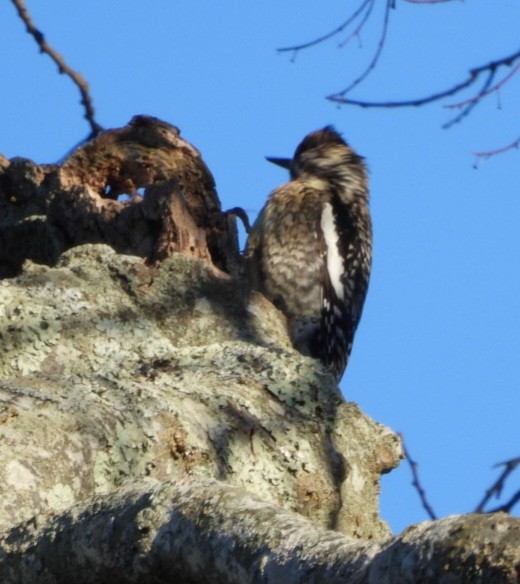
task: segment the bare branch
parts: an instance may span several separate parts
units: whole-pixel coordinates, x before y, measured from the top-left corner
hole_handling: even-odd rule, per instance
[[[364,0],[357,10],[344,22],[333,30],[326,34],[306,43],[276,49],[280,52],[297,52],[303,49],[309,48],[325,41],[335,36],[344,30],[360,15],[367,6],[371,9],[370,5],[374,4],[376,0]]]
[[[493,69],[487,72],[487,76],[481,89],[468,103],[460,113],[446,123],[442,125],[442,129],[448,129],[465,118],[482,100],[490,91],[490,89],[496,74],[496,69]]]
[[[450,104],[444,107],[462,109],[459,113],[442,126],[446,129],[464,120],[483,99],[491,94],[499,91],[520,69],[520,50],[500,59],[493,61],[470,70],[467,78],[444,90],[436,92],[424,97],[395,101],[372,101],[352,99],[346,97],[350,92],[367,78],[375,69],[381,56],[386,40],[389,27],[390,10],[395,7],[395,0],[385,0],[385,10],[382,29],[376,50],[370,62],[361,75],[352,82],[344,89],[326,97],[331,101],[343,105],[354,105],[370,108],[386,108],[420,106],[439,101],[447,97],[456,95],[467,89],[472,87],[483,77],[484,81],[480,89],[474,95],[455,104]],[[339,43],[340,48],[344,47],[354,36],[359,36],[360,32],[372,14],[376,0],[363,0],[356,10],[340,25],[328,33],[309,42],[278,49],[281,52],[291,51],[296,55],[298,51],[315,46],[334,37],[342,32],[358,20],[357,26],[344,40]],[[413,4],[437,4],[449,2],[454,0],[404,0]],[[499,82],[493,85],[497,73],[501,67],[512,67],[511,71],[505,75]],[[488,157],[494,153],[482,153],[483,157]],[[507,150],[516,146],[516,142],[506,148]],[[482,155],[478,152],[476,156]]]
[[[518,490],[510,499],[508,502],[500,506],[490,510],[487,512],[490,513],[501,512],[510,513],[515,504],[520,501],[520,490]]]
[[[296,55],[298,51],[311,47],[326,41],[342,32],[348,27],[361,15],[361,20],[353,32],[344,40],[339,45],[340,48],[344,47],[353,37],[358,36],[369,18],[377,0],[364,0],[360,6],[351,14],[347,20],[330,32],[315,39],[309,42],[278,49],[279,52],[284,52],[291,51]],[[349,92],[366,78],[376,67],[381,55],[385,42],[388,30],[390,10],[395,7],[395,0],[385,0],[386,4],[382,30],[380,36],[377,48],[370,62],[361,75],[357,78],[344,90],[339,95],[344,95]]]
[[[473,155],[478,158],[474,166],[477,167],[480,161],[484,161],[496,155],[502,154],[506,152],[511,150],[520,148],[520,134],[513,142],[507,145],[494,150],[487,151],[475,152],[474,151]]]
[[[499,91],[520,69],[520,61],[514,68],[497,83],[487,91],[484,93],[481,92],[478,96],[473,97],[454,104],[448,104],[442,107],[449,109],[456,108],[460,108],[468,104],[479,101],[480,98],[485,97]]]
[[[104,129],[95,121],[95,112],[92,99],[89,93],[89,89],[88,84],[81,74],[69,67],[61,55],[51,46],[47,42],[44,35],[34,24],[25,4],[24,0],[11,0],[15,7],[28,32],[35,40],[39,47],[41,52],[47,54],[55,62],[58,67],[59,73],[67,75],[79,89],[81,96],[81,103],[85,109],[85,118],[88,122],[91,128],[91,132],[87,140],[96,136]]]
[[[359,77],[354,80],[346,89],[342,91],[339,95],[344,95],[349,92],[359,84],[375,69],[383,50],[388,30],[390,11],[393,6],[393,0],[387,0],[382,30],[380,36],[377,48],[370,63]]]
[[[401,439],[403,450],[405,457],[408,462],[411,469],[412,474],[413,478],[412,484],[417,491],[419,495],[422,505],[428,515],[432,520],[436,520],[437,516],[430,504],[427,498],[426,493],[424,489],[421,484],[418,473],[418,463],[412,459],[408,450],[405,443],[403,434],[400,433],[399,435]]]
[[[489,78],[490,74],[495,71],[504,66],[511,67],[520,59],[520,49],[514,53],[505,57],[477,67],[470,70],[467,79],[445,90],[430,95],[425,97],[408,100],[396,101],[373,102],[349,99],[344,96],[348,89],[336,94],[329,96],[328,99],[343,104],[356,105],[361,107],[384,108],[419,106],[431,103],[456,94],[476,83],[476,82],[481,75],[487,73],[488,77],[485,84],[486,89],[483,88],[480,93],[488,91],[490,83]]]
[[[359,38],[362,30],[372,13],[373,9],[375,5],[375,2],[371,2],[369,7],[365,12],[356,28],[348,37],[339,43],[338,48],[343,48],[349,43],[352,38],[357,37]]]
[[[484,497],[478,505],[475,510],[476,513],[483,513],[486,505],[493,496],[499,499],[506,481],[510,475],[520,463],[520,457],[519,457],[496,464],[495,467],[504,466],[504,469],[495,482],[485,493]],[[499,510],[509,512],[513,505],[520,500],[520,490],[504,505],[496,509],[489,511],[491,513]]]
[[[495,85],[491,86],[498,69],[490,69],[485,82],[480,92],[471,98],[462,101],[456,104],[445,105],[444,108],[464,108],[462,112],[454,118],[443,125],[443,128],[447,129],[459,122],[465,117],[486,97],[500,90],[520,69],[520,62],[518,62],[516,66],[497,83]]]
[[[455,0],[403,0],[406,2],[414,4],[438,4],[442,3],[451,2]],[[458,0],[463,2],[465,0]]]

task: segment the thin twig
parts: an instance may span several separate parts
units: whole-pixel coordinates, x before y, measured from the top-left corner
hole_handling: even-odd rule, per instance
[[[418,471],[418,463],[412,459],[408,450],[405,443],[403,434],[400,433],[399,436],[400,436],[403,448],[403,451],[411,469],[413,479],[412,484],[417,491],[419,495],[422,505],[428,515],[432,520],[436,520],[437,516],[427,499],[426,493],[420,482]]]
[[[343,96],[347,94],[359,84],[375,69],[383,50],[389,26],[389,20],[390,14],[393,4],[393,0],[387,0],[386,5],[382,31],[380,37],[377,49],[371,61],[362,74],[351,83],[347,88],[340,92],[337,96]],[[340,99],[333,99],[334,95],[327,98],[336,101],[340,101]]]
[[[81,74],[69,67],[61,55],[46,42],[44,35],[34,24],[23,0],[11,0],[15,7],[28,32],[35,40],[39,47],[41,52],[46,54],[55,62],[58,67],[59,73],[67,75],[79,89],[81,96],[81,103],[85,109],[85,118],[88,122],[91,128],[91,132],[89,139],[98,135],[103,129],[95,120],[95,112],[92,99],[89,93],[89,89],[88,84]]]
[[[520,489],[512,496],[508,502],[502,505],[492,509],[488,511],[488,513],[503,512],[510,513],[512,509],[520,500]]]
[[[468,78],[461,82],[447,89],[422,98],[399,101],[373,102],[349,99],[344,97],[345,91],[329,96],[328,99],[338,102],[342,104],[357,105],[362,107],[383,108],[420,106],[434,102],[458,93],[474,84],[481,75],[486,72],[493,71],[503,66],[512,66],[520,57],[520,50],[508,56],[470,70]]]
[[[453,0],[403,0],[409,3],[420,4],[436,4],[450,2],[455,1]],[[459,2],[462,0],[458,0]]]
[[[483,498],[476,508],[474,513],[483,513],[486,505],[493,496],[497,498],[500,497],[506,481],[510,474],[514,471],[516,467],[520,465],[520,457],[512,459],[496,464],[495,467],[504,466],[504,469],[495,482],[489,489],[487,489]],[[509,502],[499,508],[501,510],[505,510],[505,508],[511,508],[520,498],[520,494],[516,493]],[[489,512],[494,512],[494,510]]]
[[[357,37],[359,38],[362,30],[372,13],[373,9],[375,5],[375,2],[371,2],[354,31],[345,39],[339,43],[338,47],[341,48],[345,47],[350,41],[352,38]]]
[[[472,154],[478,159],[473,167],[477,168],[481,160],[484,161],[494,156],[505,153],[507,151],[520,148],[520,136],[515,140],[511,143],[507,145],[494,150],[487,151],[475,152]]]
[[[486,91],[485,92],[481,92],[477,95],[457,103],[444,105],[443,107],[447,109],[461,108],[469,104],[474,103],[480,101],[484,97],[488,96],[495,92],[498,92],[514,75],[520,71],[520,61],[516,66],[497,83]]]
[[[487,77],[481,89],[477,94],[474,99],[469,101],[462,111],[453,118],[447,122],[442,125],[442,129],[448,129],[463,120],[466,116],[470,114],[473,109],[480,103],[485,95],[489,92],[495,76],[496,74],[496,69],[491,69],[488,73]]]
[[[456,95],[475,85],[481,77],[485,77],[482,87],[473,96],[455,104],[444,106],[450,108],[461,108],[460,112],[442,126],[445,130],[460,122],[469,115],[476,106],[486,97],[492,93],[496,92],[520,70],[520,50],[502,58],[474,68],[470,70],[467,78],[446,89],[427,96],[413,99],[390,101],[372,101],[353,99],[346,97],[352,90],[360,84],[374,71],[378,64],[383,51],[389,29],[390,10],[396,7],[396,0],[385,0],[385,11],[382,29],[377,48],[369,64],[360,75],[344,89],[328,96],[327,99],[341,105],[354,105],[366,108],[388,108],[420,106],[436,102],[448,97]],[[339,45],[340,49],[350,42],[352,38],[356,37],[369,19],[377,0],[363,0],[344,22],[328,33],[308,42],[278,49],[279,52],[292,51],[294,59],[300,50],[306,49],[327,41],[342,32],[360,18],[354,30]],[[450,2],[454,0],[404,0],[409,3],[416,4],[430,5]],[[487,153],[475,153],[475,156],[483,158],[517,147],[517,141],[503,149]],[[496,76],[501,67],[513,67],[512,71],[508,73],[497,83],[493,85]]]
[[[360,6],[347,20],[330,32],[306,43],[277,49],[280,52],[296,52],[314,46],[327,40],[342,32],[346,28],[350,25],[365,8],[369,4],[374,3],[375,0],[364,0]]]

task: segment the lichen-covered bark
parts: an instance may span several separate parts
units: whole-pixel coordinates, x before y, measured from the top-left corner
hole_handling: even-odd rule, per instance
[[[378,517],[378,476],[396,464],[401,450],[396,435],[366,417],[355,405],[344,403],[331,377],[315,361],[301,357],[291,348],[281,315],[258,294],[249,296],[244,285],[216,273],[203,262],[176,253],[158,269],[147,268],[140,258],[118,255],[106,246],[84,246],[65,253],[55,268],[27,263],[22,275],[0,283],[0,322],[4,350],[0,355],[0,395],[4,410],[0,432],[0,490],[3,500],[0,529],[48,510],[61,510],[94,493],[106,493],[146,476],[163,482],[185,475],[212,477],[242,486],[267,501],[303,514],[318,524],[364,538],[381,538],[389,533]]]

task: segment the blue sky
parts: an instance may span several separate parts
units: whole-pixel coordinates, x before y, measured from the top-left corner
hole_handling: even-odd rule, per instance
[[[520,152],[515,149],[474,168],[472,152],[499,148],[520,135],[520,73],[499,92],[480,104],[469,118],[447,131],[440,128],[453,112],[439,106],[391,111],[338,107],[323,98],[346,87],[366,67],[377,44],[384,2],[380,0],[361,38],[338,50],[338,39],[298,54],[295,62],[275,48],[313,39],[340,24],[358,3],[345,0],[295,0],[251,2],[202,0],[193,2],[105,0],[28,2],[34,20],[57,50],[89,81],[99,123],[108,128],[123,125],[135,114],[155,115],[180,127],[184,136],[200,149],[214,175],[224,207],[243,206],[253,220],[271,190],[287,179],[282,170],[265,162],[264,155],[290,156],[305,133],[332,122],[367,160],[370,167],[375,246],[373,272],[368,298],[349,367],[341,385],[346,399],[356,401],[370,416],[405,434],[410,452],[420,463],[421,479],[439,516],[472,510],[496,476],[492,464],[520,454],[520,261]],[[380,65],[351,96],[369,100],[417,98],[461,81],[469,69],[518,50],[519,0],[458,2],[422,6],[397,0]],[[0,152],[7,156],[26,156],[38,162],[55,162],[88,133],[77,90],[36,47],[8,1],[0,5],[2,71]],[[405,463],[382,483],[382,514],[395,531],[427,518],[410,483],[409,470]],[[520,487],[520,478],[511,481],[505,495]]]

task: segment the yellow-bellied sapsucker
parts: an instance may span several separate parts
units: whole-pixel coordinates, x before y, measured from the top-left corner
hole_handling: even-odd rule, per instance
[[[292,159],[272,158],[268,160],[290,170],[291,180],[273,191],[253,227],[247,243],[246,254],[249,275],[253,287],[260,291],[285,313],[288,319],[292,343],[302,353],[319,359],[329,367],[338,380],[342,377],[351,351],[354,334],[360,319],[368,285],[371,267],[372,233],[368,201],[367,173],[362,157],[356,154],[333,127],[328,126],[306,136],[297,148]]]

